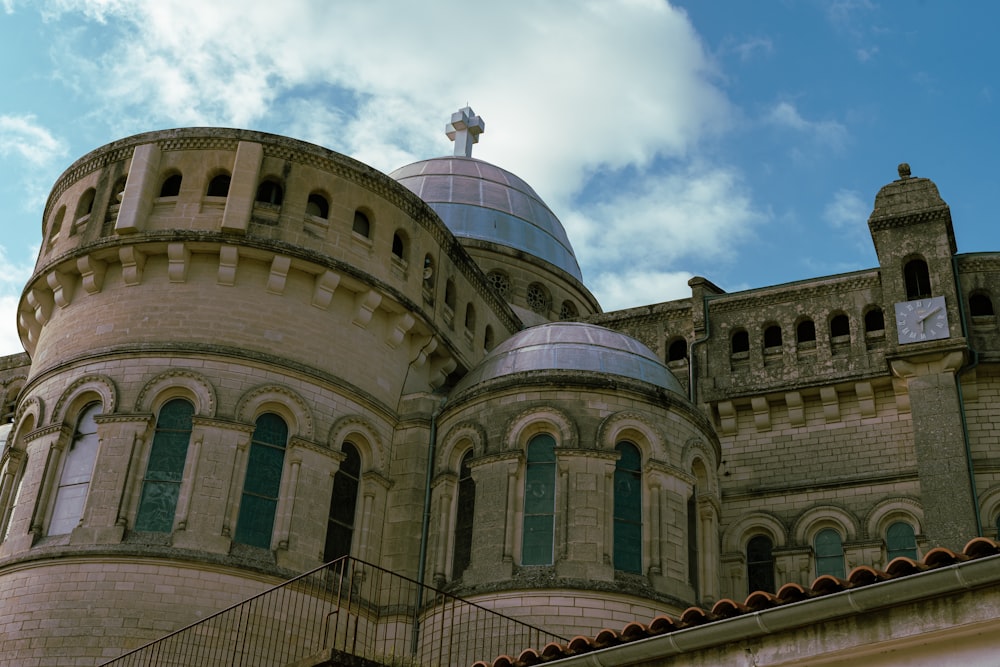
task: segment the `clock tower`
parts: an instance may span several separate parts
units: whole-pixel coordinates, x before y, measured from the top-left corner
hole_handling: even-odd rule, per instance
[[[898,384],[904,384],[911,411],[912,432],[924,517],[923,531],[929,542],[956,547],[970,536],[981,532],[963,414],[964,404],[959,377],[970,357],[961,314],[961,291],[953,260],[957,250],[950,212],[931,179],[912,177],[908,164],[899,164],[899,179],[880,189],[868,224],[879,260],[883,304],[893,316],[885,322],[896,348],[886,355]]]

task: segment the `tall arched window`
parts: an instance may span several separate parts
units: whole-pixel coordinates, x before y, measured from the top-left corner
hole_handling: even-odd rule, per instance
[[[357,449],[351,444],[345,442],[341,450],[345,456],[334,478],[324,551],[324,561],[329,562],[341,557],[350,555],[360,482],[361,462]]]
[[[775,588],[773,549],[773,543],[769,536],[758,535],[751,538],[747,544],[747,560],[748,592],[752,593],[756,591],[774,592]]]
[[[527,460],[525,478],[522,565],[548,565],[553,563],[555,495],[555,477],[556,461],[554,449],[555,442],[552,436],[547,434],[540,434],[531,439],[527,448]]]
[[[877,331],[883,331],[885,327],[883,311],[876,306],[865,312],[864,319],[864,324],[866,333],[869,333]]]
[[[614,478],[614,553],[613,560],[615,569],[636,573],[642,573],[642,539],[641,456],[638,449],[630,442],[621,442],[615,446],[620,455],[615,467]]]
[[[994,308],[989,295],[981,292],[976,292],[969,297],[969,313],[974,317],[990,317],[994,316]]]
[[[134,528],[140,531],[172,532],[173,524],[192,428],[193,405],[185,399],[172,399],[162,406],[157,421],[143,483],[141,498]]]
[[[921,259],[913,259],[906,264],[904,268],[904,279],[907,295],[909,300],[931,297],[931,288],[928,267],[925,261]]]
[[[830,334],[832,338],[850,335],[850,324],[848,316],[845,314],[836,314],[830,321]]]
[[[781,327],[777,324],[768,326],[764,331],[763,338],[763,343],[765,348],[771,348],[780,347],[782,344],[782,334]]]
[[[288,437],[288,427],[281,417],[272,413],[263,413],[257,420],[250,447],[246,474],[234,541],[252,546],[266,548],[270,547],[283,467],[284,455]]]
[[[470,302],[466,307],[464,322],[465,329],[471,332],[475,330],[476,320],[474,305]]]
[[[355,210],[352,226],[352,231],[366,238],[370,238],[371,224],[367,215],[359,210]]]
[[[101,413],[101,403],[93,403],[85,407],[78,418],[75,433],[66,453],[54,502],[48,530],[48,535],[57,535],[69,533],[75,528],[81,519],[96,459],[98,447],[97,425],[94,418]]]
[[[897,557],[904,556],[913,559],[917,559],[917,551],[914,530],[910,524],[902,521],[898,521],[890,525],[887,530],[886,535],[887,563]]]
[[[816,576],[829,575],[844,579],[845,573],[844,553],[841,536],[836,530],[827,528],[817,533],[814,539],[814,545]]]
[[[475,483],[472,478],[470,463],[474,452],[470,450],[463,457],[460,468],[458,488],[453,561],[453,578],[459,578],[471,562],[475,497]]]

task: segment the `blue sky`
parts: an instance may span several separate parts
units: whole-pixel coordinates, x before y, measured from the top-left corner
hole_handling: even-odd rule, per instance
[[[870,267],[877,264],[866,224],[877,189],[894,178],[899,161],[936,182],[952,210],[960,252],[1000,250],[990,167],[1000,145],[997,123],[1000,47],[992,34],[1000,20],[1000,3],[817,1],[510,0],[499,3],[381,1],[375,2],[158,0],[0,0],[0,52],[6,79],[0,102],[0,196],[5,203],[0,250],[0,354],[20,351],[15,325],[17,299],[34,263],[47,190],[62,171],[85,152],[130,133],[201,124],[244,127],[294,136],[351,155],[386,172],[415,160],[452,153],[443,129],[451,113],[468,102],[488,125],[473,155],[504,167],[527,179],[566,225],[588,285],[607,310],[688,296],[687,278],[702,274],[729,292]]]

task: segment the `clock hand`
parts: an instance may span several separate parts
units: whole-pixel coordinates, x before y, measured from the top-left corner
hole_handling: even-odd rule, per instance
[[[918,316],[917,321],[923,324],[924,321],[932,315],[941,310],[941,306],[937,306],[931,310]]]

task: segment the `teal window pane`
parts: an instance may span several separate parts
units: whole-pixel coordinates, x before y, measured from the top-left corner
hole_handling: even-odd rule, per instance
[[[528,444],[524,497],[524,516],[522,544],[522,565],[547,565],[553,562],[555,491],[555,440],[549,435],[543,434],[534,437]]]
[[[193,405],[184,399],[174,399],[164,404],[158,416],[144,479],[135,525],[135,529],[141,531],[168,532],[172,530],[179,492],[192,430]]]
[[[814,540],[814,546],[817,576],[830,575],[841,578],[845,577],[844,553],[840,534],[832,529],[824,529],[817,534]]]
[[[270,547],[277,502],[279,496],[284,457],[288,434],[287,426],[282,418],[272,413],[265,413],[257,419],[251,441],[246,473],[234,541],[241,543],[264,548]]]
[[[359,487],[361,463],[357,449],[349,443],[345,443],[342,450],[345,456],[334,478],[324,551],[324,560],[328,562],[350,554]]]
[[[615,446],[620,455],[614,474],[614,568],[621,570],[640,574],[642,570],[642,532],[641,528],[642,506],[641,479],[641,455],[635,446],[627,442],[623,442]]]
[[[903,556],[913,559],[917,559],[917,554],[915,536],[912,526],[905,522],[897,522],[889,526],[886,536],[887,552],[887,560],[891,561],[892,559]]]

